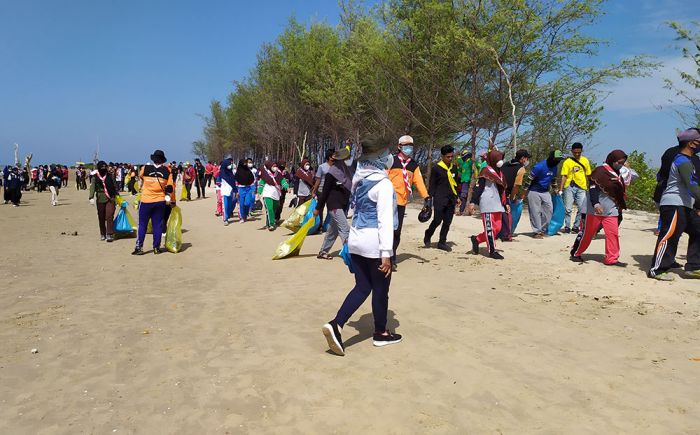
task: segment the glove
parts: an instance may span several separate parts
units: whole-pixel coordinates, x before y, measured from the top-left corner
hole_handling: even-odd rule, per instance
[[[89,199],[89,201],[91,205],[95,205],[95,199]]]

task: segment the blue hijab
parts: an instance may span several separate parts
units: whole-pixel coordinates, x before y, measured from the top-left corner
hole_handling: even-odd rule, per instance
[[[227,182],[230,186],[234,188],[234,191],[236,191],[236,184],[234,176],[232,169],[229,169],[229,165],[233,165],[233,160],[229,158],[223,160],[220,165],[220,170],[219,177]]]

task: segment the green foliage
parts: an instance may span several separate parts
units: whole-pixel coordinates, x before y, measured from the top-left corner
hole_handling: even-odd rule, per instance
[[[691,24],[694,29],[689,29],[677,22],[670,22],[669,25],[677,34],[676,41],[684,44],[681,49],[683,57],[691,60],[695,66],[695,70],[690,72],[684,71],[678,71],[681,81],[681,85],[670,79],[665,79],[666,88],[674,91],[677,97],[680,97],[685,106],[680,109],[674,109],[678,117],[685,126],[695,126],[700,127],[700,22],[694,20]]]
[[[639,178],[632,182],[627,191],[628,202],[628,207],[632,209],[638,209],[654,212],[658,210],[652,199],[653,194],[656,184],[656,175],[657,169],[650,166],[645,153],[636,151],[632,151],[628,156],[627,164],[638,173]]]

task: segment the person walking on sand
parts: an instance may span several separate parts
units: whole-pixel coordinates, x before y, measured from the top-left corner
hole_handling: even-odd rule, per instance
[[[559,186],[559,193],[563,196],[563,200],[565,207],[565,219],[563,233],[578,233],[581,216],[581,210],[586,208],[586,192],[588,189],[588,178],[591,174],[591,168],[590,163],[587,158],[582,155],[583,147],[581,143],[577,142],[573,144],[571,149],[572,155],[567,158],[563,161],[560,174],[561,178]],[[577,211],[572,228],[571,221],[571,215],[574,203],[576,203]]]
[[[679,240],[685,231],[689,236],[685,268],[687,278],[700,278],[700,231],[698,227],[700,212],[700,195],[699,174],[694,163],[693,157],[697,156],[700,149],[700,130],[696,128],[690,128],[678,134],[679,152],[672,161],[665,187],[660,200],[661,227],[658,237],[650,269],[646,275],[651,278],[664,281],[669,281],[673,279],[668,272],[676,262],[675,258]]]
[[[183,187],[186,192],[186,201],[191,201],[191,188],[196,176],[196,171],[191,165],[189,161],[186,161],[183,173]]]
[[[195,174],[195,181],[194,181],[197,192],[197,197],[198,199],[202,198],[206,198],[205,193],[205,168],[202,164],[200,159],[196,158],[194,166]]]
[[[55,166],[51,166],[49,171],[47,175],[47,184],[51,193],[51,206],[58,206],[58,197],[62,182],[62,170]]]
[[[233,161],[230,157],[221,162],[218,174],[219,175],[218,179],[220,183],[220,195],[222,199],[222,215],[224,226],[229,226],[229,219],[231,218],[236,205],[236,197],[237,191],[233,168]]]
[[[252,210],[255,200],[255,186],[256,180],[255,175],[252,171],[252,161],[247,160],[240,160],[235,175],[235,179],[238,192],[237,196],[239,203],[239,215],[241,223],[246,222]]]
[[[164,165],[167,160],[162,150],[155,150],[150,157],[152,164],[143,165],[140,174],[141,198],[138,210],[139,217],[136,246],[131,255],[144,255],[142,249],[145,238],[148,222],[151,221],[153,237],[153,250],[154,254],[162,253],[161,246],[165,209],[173,204],[174,184],[170,170]]]
[[[504,152],[493,150],[488,153],[486,158],[487,166],[480,171],[478,181],[469,206],[470,215],[474,213],[475,205],[479,205],[484,231],[478,235],[470,237],[473,254],[479,254],[479,244],[486,241],[490,258],[500,260],[504,258],[501,254],[496,251],[495,239],[501,228],[503,215],[509,211],[506,198],[506,182],[502,171]]]
[[[523,182],[530,156],[529,152],[525,149],[521,149],[516,152],[514,159],[507,163],[505,163],[501,169],[506,183],[506,188],[505,192],[509,211],[503,215],[501,230],[496,237],[504,242],[508,242],[512,241],[513,235],[513,220],[512,209],[514,205],[519,205],[522,200],[518,198],[518,194]]]
[[[472,153],[465,149],[457,159],[456,165],[458,170],[457,171],[460,183],[460,189],[459,194],[460,202],[460,206],[456,214],[459,216],[463,215],[467,206],[467,200],[469,192],[473,171],[473,164]]]
[[[276,209],[280,200],[282,191],[289,188],[287,181],[279,170],[277,163],[270,161],[265,162],[261,172],[261,180],[259,184],[257,193],[260,195],[265,210],[266,222],[266,226],[269,231],[275,231],[277,224],[275,216]]]
[[[389,177],[395,190],[397,199],[398,221],[398,226],[394,234],[393,244],[392,269],[395,272],[397,268],[396,261],[397,250],[400,243],[403,223],[407,204],[411,200],[414,186],[422,199],[427,202],[429,198],[428,192],[424,183],[420,167],[416,161],[412,159],[414,143],[412,136],[405,135],[399,138],[398,145],[398,151],[389,170]]]
[[[345,348],[342,338],[342,328],[368,297],[372,293],[372,312],[374,319],[373,345],[379,347],[399,343],[403,336],[387,330],[388,296],[391,280],[391,257],[393,253],[393,230],[397,228],[398,222],[396,196],[393,186],[386,172],[393,163],[393,157],[382,140],[362,143],[363,152],[352,182],[352,193],[354,206],[353,219],[348,240],[348,246],[355,278],[355,285],[343,302],[334,319],[323,325],[322,330],[329,347],[334,354],[345,356]]]
[[[335,151],[333,158],[334,162],[325,176],[324,187],[318,199],[316,207],[313,211],[313,216],[318,216],[323,209],[327,207],[330,218],[330,224],[323,241],[317,258],[329,260],[333,258],[329,254],[336,238],[340,237],[342,244],[346,244],[349,234],[349,226],[346,211],[349,206],[352,183],[352,176],[348,167],[344,161],[350,157],[350,152],[344,147]]]
[[[14,207],[19,207],[22,195],[21,188],[22,190],[22,182],[19,170],[17,166],[10,168],[6,168],[7,170],[4,174],[3,185],[4,183],[4,199],[5,203],[11,202]]]
[[[298,180],[297,199],[298,197],[297,205],[301,205],[312,198],[311,192],[314,184],[314,174],[308,159],[303,159],[295,174]]]
[[[579,240],[578,236],[571,253],[571,261],[583,263],[582,255],[588,248],[592,240],[602,225],[606,240],[604,265],[626,267],[625,263],[619,262],[620,251],[618,227],[618,220],[626,206],[626,185],[620,173],[627,159],[627,155],[621,150],[615,150],[608,154],[604,164],[595,169],[590,177],[590,185],[587,196],[587,204],[581,207],[581,212],[585,220],[581,224],[580,230],[583,234]]]
[[[453,167],[452,163],[454,156],[454,149],[451,145],[446,145],[441,148],[441,160],[433,169],[429,182],[428,195],[433,199],[434,217],[424,235],[424,246],[427,248],[431,246],[431,239],[437,228],[441,225],[440,236],[438,243],[437,248],[450,253],[451,249],[447,243],[447,237],[454,214],[455,207],[459,205],[457,186],[453,172]]]
[[[100,240],[110,242],[114,240],[113,224],[116,207],[115,199],[118,194],[115,182],[111,175],[108,172],[106,162],[100,160],[97,164],[97,172],[91,183],[89,193],[89,200],[91,204],[96,204],[100,234]]]
[[[534,233],[534,238],[539,239],[544,238],[551,219],[553,214],[553,205],[550,190],[556,180],[556,168],[563,158],[562,152],[558,150],[550,151],[549,157],[545,160],[541,161],[535,165],[529,175],[529,186],[527,193],[530,220]]]

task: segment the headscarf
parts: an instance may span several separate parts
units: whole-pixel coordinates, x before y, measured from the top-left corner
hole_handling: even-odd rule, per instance
[[[307,171],[304,169],[305,165],[309,163],[309,159],[303,159],[300,164],[300,166],[295,173],[296,177],[302,180],[308,184],[313,186],[313,178],[314,174],[311,170]]]
[[[349,191],[351,190],[352,186],[352,176],[348,167],[343,160],[335,160],[328,172],[330,174],[344,187]]]
[[[233,164],[233,160],[231,158],[227,158],[222,161],[220,165],[219,177],[227,183],[231,187],[235,188],[236,184],[235,178],[232,169],[229,169],[229,166]]]
[[[506,186],[506,182],[500,169],[496,164],[504,158],[504,152],[493,150],[486,154],[485,159],[487,165],[479,172],[479,178],[484,178],[489,181],[491,181],[497,185],[499,191],[502,191]]]
[[[96,178],[96,187],[101,187],[104,193],[108,199],[112,199],[116,197],[118,193],[112,177],[107,171],[107,164],[103,161],[99,161],[96,166],[97,170],[95,174]],[[104,169],[103,173],[100,173],[100,169]]]
[[[624,181],[620,175],[618,170],[614,169],[613,164],[623,158],[627,159],[627,155],[621,150],[615,150],[608,154],[605,164],[596,168],[592,173],[590,178],[592,183],[599,187],[606,195],[612,199],[621,210],[626,209],[626,196],[625,191],[626,189]]]
[[[266,184],[274,186],[279,188],[281,182],[283,177],[282,173],[278,169],[277,173],[272,173],[272,167],[277,165],[277,163],[270,161],[266,161],[262,169],[261,173],[261,177]]]
[[[247,165],[246,160],[239,160],[235,177],[236,182],[243,186],[248,186],[252,185],[255,181],[255,177],[250,169]]]

